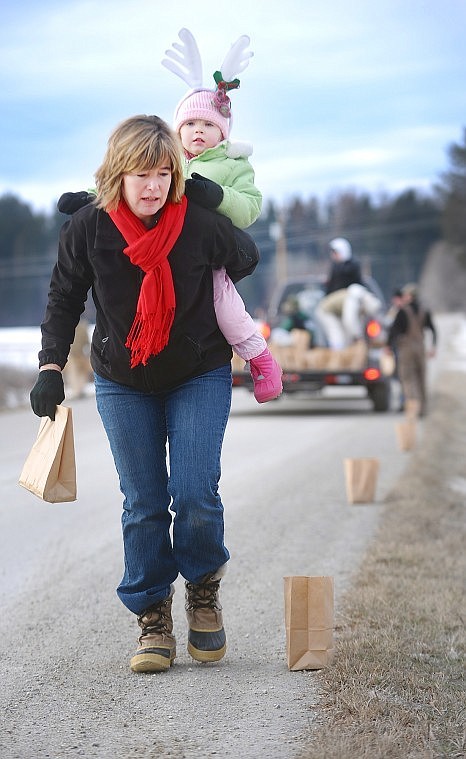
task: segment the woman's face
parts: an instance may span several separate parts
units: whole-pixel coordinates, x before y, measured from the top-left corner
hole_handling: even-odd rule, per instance
[[[172,174],[170,165],[161,165],[153,169],[123,175],[122,194],[129,208],[146,226],[150,227],[153,217],[165,205],[170,187]]]

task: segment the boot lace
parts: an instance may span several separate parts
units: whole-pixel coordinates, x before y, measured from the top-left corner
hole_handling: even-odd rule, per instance
[[[167,601],[165,600],[154,606],[149,608],[138,617],[138,622],[142,630],[141,638],[146,635],[155,634],[169,635],[169,630],[170,614]]]
[[[218,593],[220,580],[216,580],[208,579],[202,583],[197,584],[186,582],[186,610],[192,610],[206,608],[220,610],[221,608],[218,602]]]

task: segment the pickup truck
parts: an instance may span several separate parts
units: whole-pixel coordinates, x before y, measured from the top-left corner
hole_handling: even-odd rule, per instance
[[[283,395],[300,392],[319,393],[326,387],[344,387],[358,386],[364,388],[376,412],[387,412],[390,407],[391,376],[394,370],[394,361],[384,350],[386,342],[386,330],[382,318],[371,318],[366,321],[364,338],[340,350],[328,347],[315,315],[316,306],[324,295],[323,281],[313,276],[288,281],[272,294],[266,322],[259,324],[271,351],[283,369]],[[297,300],[301,314],[305,316],[304,329],[291,329],[286,346],[274,340],[275,329],[283,318],[282,306],[291,296]],[[233,375],[233,387],[244,387],[253,391],[251,375],[243,363],[235,354],[232,365]],[[384,298],[376,282],[372,278],[364,277],[364,285],[384,303]]]

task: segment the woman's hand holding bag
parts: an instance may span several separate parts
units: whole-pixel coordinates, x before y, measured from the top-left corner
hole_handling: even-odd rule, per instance
[[[63,379],[61,371],[54,369],[45,369],[40,371],[36,383],[30,393],[30,401],[33,412],[40,417],[48,416],[54,422],[55,416],[56,407],[62,403],[65,398],[64,385]]]

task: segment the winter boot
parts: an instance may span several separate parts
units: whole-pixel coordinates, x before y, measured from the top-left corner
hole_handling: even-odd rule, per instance
[[[129,663],[133,672],[156,672],[168,670],[175,659],[176,653],[176,640],[172,634],[173,622],[171,613],[172,599],[173,592],[171,596],[150,607],[138,617],[138,623],[142,630],[139,640],[139,647]]]
[[[276,398],[280,395],[283,389],[282,382],[282,370],[278,363],[273,357],[268,347],[258,356],[249,360],[250,370],[254,385],[254,395],[258,403],[263,403]]]
[[[223,627],[222,610],[218,596],[220,579],[213,579],[217,576],[213,574],[204,577],[200,584],[186,583],[186,612],[189,626],[188,641],[188,652],[196,660],[202,662],[214,662],[222,659],[226,651],[226,635]]]

